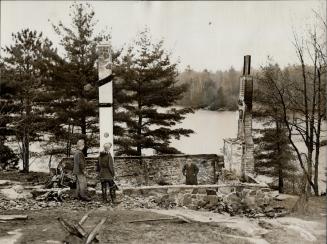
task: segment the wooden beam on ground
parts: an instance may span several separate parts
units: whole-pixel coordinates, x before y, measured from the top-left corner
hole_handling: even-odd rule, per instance
[[[175,220],[178,218],[156,218],[154,219],[147,219],[135,220],[127,222],[128,223],[133,223],[148,222],[160,221],[171,220]]]
[[[147,222],[164,221],[173,221],[180,220],[187,223],[191,223],[192,221],[182,216],[173,216],[175,217],[171,217],[167,218],[169,217],[155,218],[147,219],[135,220],[127,222],[128,223],[136,223]]]
[[[81,225],[86,221],[89,216],[94,210],[93,208],[92,210],[91,210],[84,215],[81,219],[78,224]]]
[[[176,217],[181,220],[187,223],[195,222],[193,219],[187,218],[184,216],[177,214]]]
[[[58,220],[63,228],[63,229],[69,233],[69,237],[66,237],[65,241],[75,238],[76,239],[73,243],[89,243],[89,244],[94,242],[98,243],[100,241],[97,239],[97,235],[100,229],[105,222],[107,218],[103,218],[95,227],[89,234],[83,229],[82,224],[86,221],[89,216],[94,210],[91,210],[83,216],[79,222],[79,223],[72,224],[60,217],[59,216]]]
[[[98,225],[93,229],[87,238],[85,244],[91,244],[96,238],[96,236],[100,230],[103,224],[106,222],[107,218],[102,218]]]
[[[83,238],[85,234],[85,232],[73,225],[69,223],[63,219],[59,217],[58,220],[64,229],[68,232],[69,232],[69,234],[77,236],[81,238]]]
[[[0,220],[6,220],[4,221],[13,220],[25,220],[29,217],[26,215],[0,215]]]

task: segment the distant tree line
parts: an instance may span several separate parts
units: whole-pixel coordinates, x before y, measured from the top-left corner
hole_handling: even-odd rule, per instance
[[[211,110],[237,110],[238,106],[237,104],[239,93],[239,80],[241,73],[232,67],[226,71],[222,71],[218,70],[215,72],[211,72],[207,70],[200,71],[196,71],[192,69],[188,65],[187,69],[180,73],[178,77],[179,83],[183,84],[187,84],[190,88],[184,94],[182,99],[178,101],[178,105],[186,106],[190,106],[196,108],[203,108]]]

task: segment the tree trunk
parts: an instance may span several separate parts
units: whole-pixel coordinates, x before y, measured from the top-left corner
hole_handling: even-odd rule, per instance
[[[315,139],[316,139],[315,143],[316,150],[315,154],[314,171],[314,192],[317,197],[319,194],[318,174],[319,170],[319,161],[320,147],[320,143],[321,123],[322,119],[321,112],[322,114],[321,107],[322,98],[321,100],[321,94],[323,94],[323,90],[321,86],[321,77],[320,68],[318,68],[317,71],[318,84],[317,105],[317,110],[318,114],[317,121],[317,126],[316,135]]]
[[[283,170],[283,166],[281,160],[279,160],[278,165],[278,187],[279,193],[284,193],[284,187]],[[275,121],[276,125],[276,134],[279,136],[281,136],[281,126],[278,120]],[[277,144],[277,151],[279,155],[282,153],[281,150],[280,141],[278,141]]]
[[[24,129],[23,144],[23,172],[28,173],[29,171],[29,142],[28,129],[26,128]]]
[[[51,152],[48,164],[49,169],[49,173],[51,173],[51,166],[52,158],[53,154]]]
[[[30,103],[29,99],[27,97],[25,104],[25,113],[24,126],[23,145],[23,172],[28,173],[29,171],[29,139],[30,141],[29,135],[30,137],[29,130],[29,122],[31,110]]]
[[[137,147],[137,155],[140,156],[142,155],[142,146],[141,142],[142,130],[142,114],[141,112],[142,106],[141,102],[142,103],[141,87],[141,83],[139,80],[138,85],[138,113],[139,111],[138,117],[138,121],[137,136],[138,140]]]
[[[68,145],[68,157],[72,156],[71,155],[72,144],[72,140],[73,139],[69,138]],[[74,133],[74,125],[72,125],[70,135],[73,135]]]
[[[312,163],[312,153],[311,149],[309,149],[307,157],[307,167],[308,179],[308,183],[311,181],[312,183],[312,173],[313,175],[312,166],[313,166]],[[311,188],[315,188],[312,185],[308,184],[307,184],[307,194],[310,195],[311,195]]]
[[[282,169],[283,168],[279,167],[279,180],[278,187],[279,193],[284,193],[284,181]]]
[[[68,137],[66,143],[66,157],[69,157],[70,155],[69,149],[70,139],[70,130],[71,124],[68,124],[68,130],[67,128],[68,133]]]
[[[295,194],[296,193],[295,190],[295,178],[293,174],[292,179],[292,193]]]
[[[142,134],[142,127],[141,129],[142,123],[142,116],[143,115],[139,114],[138,124],[138,128],[137,132],[138,136],[137,153],[138,156],[141,156],[142,154],[142,146],[140,142]]]
[[[319,164],[319,147],[317,147],[316,152],[314,168],[314,190],[313,188],[315,196],[319,196],[319,187],[318,178],[319,166],[318,168]]]
[[[85,145],[83,150],[82,151],[85,157],[87,157],[87,153],[88,147],[87,142],[86,138],[87,140],[86,133],[86,118],[83,116],[81,119],[81,133],[82,133]]]
[[[309,149],[308,158],[308,172],[311,179],[312,181],[313,169],[313,161],[314,141],[315,120],[316,106],[316,99],[317,93],[316,95],[317,89],[316,90],[317,70],[316,66],[317,58],[317,52],[315,52],[314,65],[313,84],[312,104],[310,119],[309,128],[309,132],[308,151]],[[308,185],[308,193],[310,196],[311,192],[310,185]],[[314,191],[316,187],[314,183],[313,189]]]

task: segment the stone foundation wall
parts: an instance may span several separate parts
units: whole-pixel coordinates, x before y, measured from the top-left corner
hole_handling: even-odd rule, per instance
[[[126,186],[155,185],[171,185],[184,184],[185,178],[182,173],[182,169],[187,159],[191,158],[194,163],[199,167],[198,180],[198,184],[213,184],[217,183],[219,174],[224,165],[223,156],[212,154],[186,155],[166,155],[144,156],[140,157],[136,156],[119,156],[114,158],[114,165],[117,181],[119,185]],[[95,169],[97,158],[87,158],[86,174],[89,179],[95,180],[97,175]],[[63,167],[67,173],[71,172],[73,167],[73,158],[63,158],[59,165]]]

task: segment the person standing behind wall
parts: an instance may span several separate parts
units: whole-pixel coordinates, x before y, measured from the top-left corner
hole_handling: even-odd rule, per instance
[[[91,200],[86,194],[87,183],[85,173],[84,175],[85,165],[85,159],[84,155],[82,151],[84,149],[85,143],[84,145],[84,140],[79,140],[77,143],[77,149],[74,155],[74,164],[73,173],[76,177],[76,198],[86,201],[90,201]]]
[[[183,174],[186,178],[186,185],[196,185],[198,184],[197,179],[197,175],[199,171],[199,169],[195,163],[193,163],[191,159],[187,159],[187,161],[185,165],[183,167],[182,172]]]

